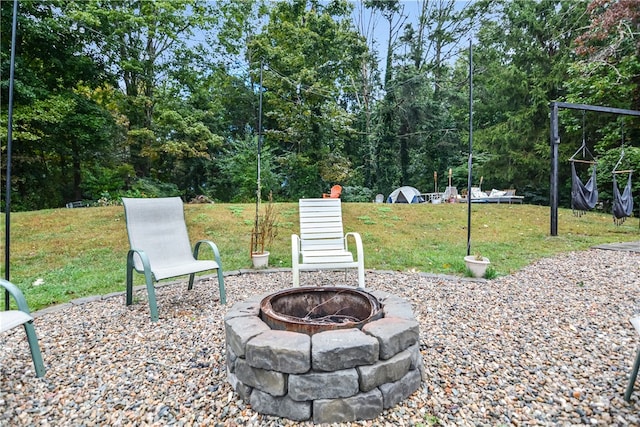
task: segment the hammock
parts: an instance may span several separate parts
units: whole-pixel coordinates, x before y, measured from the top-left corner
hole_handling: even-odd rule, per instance
[[[578,176],[577,176],[574,163],[572,160],[571,165],[572,176],[571,205],[574,215],[578,216],[582,216],[586,211],[594,208],[598,200],[598,193],[596,181],[596,166],[594,162],[591,178],[584,185]]]
[[[622,194],[619,192],[615,173],[613,176],[613,192],[614,198],[612,211],[614,219],[614,223],[617,225],[621,225],[626,219],[626,218],[631,216],[633,209],[633,200],[631,190],[631,173],[630,171],[627,183]]]

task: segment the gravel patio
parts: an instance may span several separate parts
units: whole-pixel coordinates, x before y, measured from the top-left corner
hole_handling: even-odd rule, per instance
[[[640,380],[629,404],[622,399],[640,338],[628,320],[640,312],[640,253],[594,249],[543,259],[510,276],[487,281],[413,273],[367,271],[367,288],[387,291],[411,301],[420,326],[421,348],[428,380],[415,394],[375,419],[341,424],[345,426],[392,426],[429,425],[465,426],[528,425],[554,426],[595,425],[617,426],[640,425]],[[226,381],[223,316],[232,305],[249,297],[291,287],[291,271],[275,271],[263,273],[233,272],[226,276],[227,306],[219,305],[216,280],[198,282],[190,292],[182,282],[157,287],[160,321],[151,324],[145,291],[136,291],[136,304],[126,308],[123,294],[85,299],[37,313],[35,323],[47,371],[45,378],[36,380],[24,332],[19,328],[0,336],[0,425],[48,426],[142,425],[273,426],[308,425],[256,413],[234,393]],[[345,284],[345,273],[321,272],[302,274],[302,285]],[[348,273],[349,284],[356,282],[355,273]]]

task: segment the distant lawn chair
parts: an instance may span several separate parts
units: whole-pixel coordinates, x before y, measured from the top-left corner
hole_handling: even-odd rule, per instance
[[[340,198],[342,190],[342,187],[339,185],[335,185],[330,189],[330,193],[323,193],[322,196],[324,198]]]
[[[179,197],[168,198],[123,198],[130,249],[127,256],[126,305],[132,305],[133,279],[133,269],[145,275],[151,318],[152,322],[159,320],[154,285],[154,281],[190,274],[188,288],[192,290],[195,273],[217,269],[220,298],[221,304],[226,304],[226,297],[222,267],[218,247],[210,240],[201,240],[196,243],[192,254],[191,247],[184,216],[183,203]],[[203,243],[209,245],[216,260],[198,260],[199,247]]]
[[[31,315],[25,298],[21,291],[13,284],[0,278],[0,287],[10,294],[16,302],[18,309],[14,310],[0,311],[0,332],[4,332],[19,326],[23,325],[27,338],[30,349],[32,359],[37,377],[42,377],[45,373],[45,369],[33,322],[33,318]]]
[[[365,280],[363,246],[360,234],[355,232],[343,234],[341,199],[326,198],[328,199],[299,199],[300,235],[292,234],[292,258],[293,286],[300,286],[300,271],[326,270],[358,268],[358,284],[359,288],[365,288]],[[353,238],[356,245],[356,257],[355,261],[353,255],[348,249],[348,238]]]

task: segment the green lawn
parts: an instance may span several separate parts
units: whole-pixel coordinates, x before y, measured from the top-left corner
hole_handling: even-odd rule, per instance
[[[125,290],[125,269],[128,246],[123,208],[119,206],[97,208],[59,209],[11,214],[11,240],[10,279],[23,290],[31,308],[35,310],[81,297]],[[467,241],[467,204],[443,204],[397,205],[362,203],[343,203],[343,215],[346,231],[359,231],[363,237],[366,269],[430,272],[464,276],[466,269],[463,262]],[[621,226],[614,225],[610,214],[591,212],[575,218],[570,210],[559,209],[558,236],[550,237],[550,208],[544,206],[497,204],[472,204],[471,252],[490,257],[493,275],[507,275],[537,259],[558,253],[586,249],[596,244],[640,240],[640,230],[637,218],[630,218]],[[191,240],[212,239],[219,247],[225,272],[250,267],[250,236],[255,208],[254,204],[199,204],[184,206]],[[270,265],[277,267],[291,267],[290,235],[298,229],[297,203],[276,203],[279,216],[279,231],[271,251]],[[2,229],[2,254],[4,254],[6,230]],[[143,284],[142,275],[135,275],[136,284]]]

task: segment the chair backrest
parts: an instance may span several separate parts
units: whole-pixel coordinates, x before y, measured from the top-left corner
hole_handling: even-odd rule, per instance
[[[341,194],[342,190],[342,187],[339,185],[333,185],[335,186],[331,187],[330,194],[330,198],[339,198]]]
[[[341,207],[341,200],[336,198],[327,198],[321,199],[299,199],[300,231],[301,249],[324,249],[328,250],[344,248],[344,238]]]
[[[194,261],[184,216],[183,203],[179,197],[170,197],[168,198],[123,198],[128,236],[131,249],[143,250],[148,256],[152,271],[154,265],[175,265]],[[143,267],[138,256],[134,256],[135,269],[141,271]]]
[[[453,197],[457,197],[458,195],[457,187],[449,186],[447,186],[445,191],[443,194],[443,199],[447,200]]]

